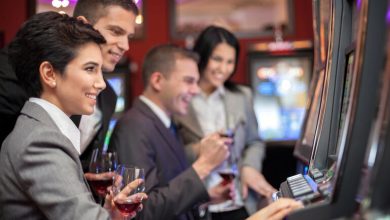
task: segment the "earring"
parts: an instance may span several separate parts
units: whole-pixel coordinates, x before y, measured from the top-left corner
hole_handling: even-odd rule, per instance
[[[52,82],[52,85],[53,87],[56,86],[56,82]]]

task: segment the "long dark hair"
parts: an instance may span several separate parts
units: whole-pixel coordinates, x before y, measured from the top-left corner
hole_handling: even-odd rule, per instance
[[[230,76],[225,82],[224,85],[226,88],[234,91],[237,90],[237,86],[230,80],[235,73],[237,68],[240,49],[239,43],[238,39],[234,35],[234,34],[225,29],[221,27],[213,26],[209,26],[201,32],[195,43],[194,47],[194,51],[199,54],[200,58],[198,65],[199,71],[201,75],[202,75],[207,65],[211,55],[216,46],[221,43],[226,43],[231,46],[235,49],[236,54],[235,64],[233,72]]]

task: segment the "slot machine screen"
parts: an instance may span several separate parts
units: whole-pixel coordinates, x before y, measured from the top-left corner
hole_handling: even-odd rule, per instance
[[[305,112],[310,74],[312,66],[312,58],[308,56],[304,57],[263,57],[256,59],[252,59],[251,66],[251,76],[252,88],[254,91],[254,109],[259,125],[259,134],[262,139],[266,141],[280,141],[295,140],[299,138],[301,130],[301,125],[303,121]]]

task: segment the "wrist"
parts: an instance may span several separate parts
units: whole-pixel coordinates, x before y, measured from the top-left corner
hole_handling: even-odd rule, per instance
[[[201,180],[203,180],[209,175],[212,170],[212,166],[208,165],[208,163],[200,157],[200,158],[197,159],[192,165],[193,168],[198,175]]]

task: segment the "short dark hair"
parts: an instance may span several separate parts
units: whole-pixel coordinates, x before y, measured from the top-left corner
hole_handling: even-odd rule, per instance
[[[13,67],[21,85],[25,88],[29,96],[38,97],[42,94],[42,86],[40,80],[39,67],[42,62],[47,61],[62,75],[67,64],[74,59],[77,54],[79,48],[83,45],[90,43],[102,44],[106,42],[103,36],[90,25],[82,22],[82,21],[64,14],[60,14],[56,12],[45,12],[34,15],[22,25],[21,29],[17,32],[16,36],[10,44],[8,50],[10,63]]]
[[[200,75],[202,75],[206,67],[211,56],[213,51],[218,44],[222,43],[226,43],[234,48],[236,53],[235,67],[233,73],[230,77],[225,83],[225,85],[230,83],[229,81],[236,71],[237,66],[239,57],[240,49],[239,41],[238,40],[233,33],[221,27],[215,26],[209,26],[202,31],[195,42],[193,50],[197,53],[200,57],[198,64]]]
[[[132,1],[134,0],[78,0],[75,7],[73,15],[74,17],[83,16],[93,25],[102,17],[107,14],[106,13],[105,9],[110,6],[119,6],[128,11],[133,12],[136,16],[137,14],[138,16],[139,12],[137,5]]]
[[[153,48],[149,51],[145,57],[142,70],[142,75],[145,87],[147,86],[151,75],[155,72],[159,72],[163,74],[167,77],[169,77],[172,70],[174,70],[176,64],[176,60],[181,59],[189,59],[193,60],[197,63],[199,59],[198,55],[192,51],[182,48],[176,45],[170,44],[163,44],[165,45],[160,45]]]

